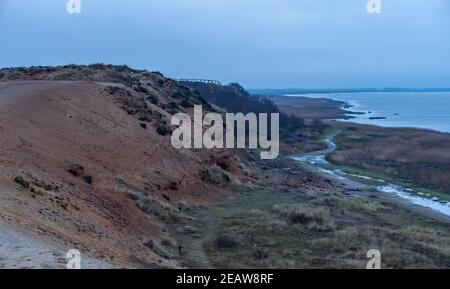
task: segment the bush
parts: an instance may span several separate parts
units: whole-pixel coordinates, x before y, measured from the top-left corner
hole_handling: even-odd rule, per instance
[[[176,102],[172,101],[170,103],[169,101],[167,108],[170,109],[178,109],[178,104]]]
[[[146,93],[147,95],[148,91],[145,87],[141,86],[139,86],[133,89],[137,92]]]
[[[273,207],[274,211],[290,220],[292,223],[306,225],[309,229],[319,231],[329,231],[334,229],[334,224],[331,219],[329,212],[323,208],[308,207],[304,205],[300,204],[284,204],[280,205],[276,205]]]
[[[163,87],[165,85],[165,81],[163,79],[159,79],[157,83],[160,87]]]
[[[91,176],[87,175],[89,176],[84,176],[83,179],[87,184],[92,184],[93,180],[92,176]]]
[[[180,110],[176,109],[168,109],[167,112],[172,115],[174,115],[180,112]]]
[[[229,236],[225,235],[220,235],[215,238],[215,242],[214,242],[217,249],[233,249],[237,247],[238,246],[238,242],[236,240]]]
[[[161,246],[162,245],[166,247],[170,247],[173,246],[173,242],[169,239],[165,239],[167,238],[163,239],[161,242]]]
[[[164,76],[161,72],[157,71],[152,71],[154,72],[150,72],[157,75],[161,77],[165,77]]]
[[[166,136],[167,135],[171,132],[169,128],[168,128],[164,125],[160,125],[157,129],[157,133],[162,136]]]
[[[240,93],[241,93],[247,96],[251,96],[250,95],[239,83],[230,83],[228,86],[234,89]]]
[[[147,98],[147,100],[151,102],[153,104],[157,105],[158,103],[158,99],[157,97],[153,95],[149,95]]]
[[[23,188],[28,189],[30,185],[28,181],[26,181],[20,176],[16,176],[14,180],[17,184],[21,185]]]
[[[280,113],[280,128],[289,133],[294,132],[298,129],[304,127],[304,121],[302,118],[280,112],[279,108],[270,100],[266,98],[250,95],[239,83],[231,83],[227,86],[215,86],[199,83],[187,83],[187,85],[193,89],[191,95],[198,98],[193,100],[195,104],[202,104],[206,110],[213,110],[209,102],[224,109],[230,113],[241,113],[245,114],[250,113]]]
[[[386,206],[379,202],[375,201],[368,200],[364,198],[360,197],[354,198],[341,198],[334,196],[329,196],[331,197],[320,198],[313,201],[315,203],[319,204],[323,204],[327,206],[335,209],[342,213],[349,211],[361,211],[369,213],[378,212],[383,210],[387,210],[389,207]]]
[[[89,64],[89,68],[100,70],[102,70],[106,69],[106,66],[104,64],[100,63],[95,63],[90,65]]]
[[[203,181],[214,184],[218,185],[222,183],[227,183],[231,181],[230,177],[219,167],[217,166],[212,166],[205,169],[207,170],[202,171],[201,177]]]
[[[143,244],[145,247],[146,247],[150,249],[153,249],[154,247],[154,242],[151,240],[148,241]]]
[[[182,107],[187,108],[191,107],[194,105],[192,104],[188,101],[189,100],[183,99],[180,104]]]
[[[322,129],[326,126],[323,123],[320,119],[314,119],[311,125],[313,125],[311,126],[318,129]]]
[[[82,176],[84,174],[84,170],[83,166],[82,166],[78,164],[72,164],[69,169],[68,172],[72,174],[74,176]]]
[[[254,257],[259,260],[266,259],[269,257],[268,253],[265,251],[261,249],[258,248],[254,250],[252,254],[253,256]]]

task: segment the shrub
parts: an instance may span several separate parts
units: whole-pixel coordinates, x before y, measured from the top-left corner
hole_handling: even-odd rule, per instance
[[[324,127],[324,126],[323,122],[319,119],[314,119],[311,125],[314,128],[319,129],[323,129]]]
[[[148,91],[147,88],[146,88],[142,86],[139,86],[133,89],[137,92],[146,93],[147,95]]]
[[[83,179],[87,184],[92,184],[93,180],[92,176],[91,176],[87,175],[89,176],[84,176]]]
[[[157,132],[158,134],[162,136],[165,136],[169,134],[170,133],[170,129],[165,126],[166,125],[160,125],[159,127],[158,125]]]
[[[145,241],[144,246],[150,249],[153,249],[154,247],[154,242],[151,240],[150,240],[146,242]]]
[[[102,70],[106,69],[106,66],[104,64],[100,63],[95,63],[90,65],[89,64],[89,68],[100,70]]]
[[[151,102],[153,104],[157,105],[158,103],[158,99],[157,97],[153,95],[149,95],[147,98],[147,100]]]
[[[172,94],[172,98],[181,98],[182,96],[183,95],[177,92],[176,92]]]
[[[16,176],[14,180],[17,184],[21,185],[23,188],[28,189],[30,184],[29,183],[29,182],[24,180],[21,176]]]
[[[164,76],[161,72],[157,71],[153,71],[152,73],[157,75],[161,77],[165,77]]]
[[[191,104],[188,100],[184,99],[183,99],[180,104],[182,107],[188,108],[193,106],[193,104]]]
[[[218,185],[222,183],[227,183],[231,181],[230,177],[219,167],[214,165],[214,166],[209,167],[203,171],[202,170],[201,177],[203,181]]]
[[[309,229],[319,231],[329,231],[334,229],[334,224],[331,219],[329,212],[323,208],[308,207],[304,205],[300,204],[284,204],[280,205],[275,205],[273,208],[275,212],[289,219],[292,223],[306,225]]]
[[[84,170],[83,166],[82,166],[78,164],[72,164],[69,169],[68,172],[72,174],[74,176],[80,176],[84,174]]]
[[[259,260],[266,259],[268,258],[268,253],[265,251],[261,249],[258,248],[254,250],[252,254],[253,256],[254,257]]]
[[[238,246],[238,242],[233,238],[229,236],[225,235],[221,235],[216,237],[214,242],[217,249],[233,249],[237,247]]]
[[[370,213],[371,212],[377,212],[388,209],[388,207],[380,203],[380,202],[368,200],[364,198],[359,197],[353,198],[341,198],[334,196],[330,196],[323,198],[319,198],[313,201],[313,203],[325,205],[339,211],[339,212],[344,213],[348,211],[361,211]]]
[[[161,246],[162,245],[166,247],[170,247],[174,245],[173,244],[171,240],[169,239],[165,239],[167,238],[163,239],[161,242]]]
[[[169,101],[167,108],[172,109],[178,109],[178,104],[176,102],[172,101],[170,103]]]
[[[148,110],[147,109],[144,113],[144,114],[138,116],[138,120],[142,122],[151,122],[152,120],[150,116],[151,115],[153,114],[152,111]]]
[[[180,110],[176,109],[168,109],[167,112],[172,115],[174,115],[180,112]]]
[[[129,72],[132,70],[126,65],[118,65],[114,67],[116,68],[116,70],[120,72]]]

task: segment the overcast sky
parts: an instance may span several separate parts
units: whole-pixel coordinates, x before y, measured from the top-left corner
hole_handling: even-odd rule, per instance
[[[66,0],[0,0],[0,67],[17,66],[102,63],[126,64],[132,67],[160,71],[173,78],[201,78],[216,79],[224,82],[237,81],[250,88],[276,88],[289,87],[312,88],[388,87],[450,87],[450,0],[382,0],[382,15],[371,15],[366,12],[367,0],[81,0],[83,13],[76,15],[66,13]]]

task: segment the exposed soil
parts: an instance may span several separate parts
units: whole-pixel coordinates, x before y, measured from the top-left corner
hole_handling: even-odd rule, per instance
[[[70,68],[26,70],[3,70],[5,82],[0,83],[0,221],[10,228],[25,232],[32,238],[61,246],[80,250],[85,258],[91,258],[114,267],[180,267],[177,255],[167,254],[160,249],[162,240],[172,240],[166,227],[177,222],[181,210],[207,203],[219,197],[222,188],[231,187],[233,181],[245,183],[256,180],[241,170],[232,152],[177,150],[170,145],[170,136],[162,135],[158,129],[170,122],[169,102],[178,103],[182,101],[201,102],[197,95],[158,74],[130,70],[120,71],[113,67]],[[211,169],[228,177],[211,183],[203,177]],[[39,254],[22,246],[17,249],[30,259],[38,258]],[[3,267],[12,267],[16,264],[3,249]],[[67,81],[66,78],[79,78],[80,74],[99,81]],[[10,80],[15,72],[20,73],[20,79],[47,79],[43,80]],[[110,74],[125,80],[112,83]],[[152,102],[150,96],[157,98],[157,105]],[[192,108],[181,108],[190,114]],[[177,247],[174,241],[169,251]],[[147,124],[146,128],[141,127],[143,122]]]

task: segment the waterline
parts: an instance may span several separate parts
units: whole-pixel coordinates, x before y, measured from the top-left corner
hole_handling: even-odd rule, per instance
[[[348,110],[361,114],[349,114],[351,119],[339,121],[353,122],[363,124],[368,124],[385,127],[412,127],[450,133],[450,92],[360,92],[356,93],[340,93],[288,95],[293,97],[298,96],[313,98],[324,98],[347,103],[351,106]]]
[[[361,184],[382,193],[394,195],[413,204],[428,208],[436,212],[438,212],[450,217],[450,203],[431,196],[430,194],[418,191],[417,190],[390,183],[384,180],[378,179],[363,175],[347,173],[339,169],[329,167],[333,167],[326,159],[326,155],[332,152],[336,149],[336,145],[333,142],[333,138],[338,134],[335,134],[325,139],[328,149],[314,153],[310,153],[303,156],[295,157],[291,158],[295,160],[312,166],[321,171],[342,181],[345,180],[356,182],[353,178],[358,178],[379,184],[375,185],[368,185],[361,182]]]

